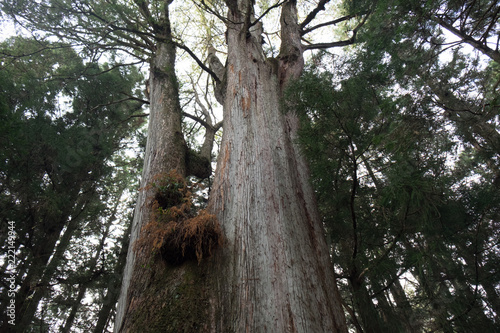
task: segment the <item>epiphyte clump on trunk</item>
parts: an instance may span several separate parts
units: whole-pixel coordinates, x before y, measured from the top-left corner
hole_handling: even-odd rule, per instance
[[[149,202],[149,208],[151,212],[149,222],[143,227],[142,236],[135,244],[135,251],[147,250],[154,255],[158,255],[170,265],[179,265],[189,260],[197,260],[199,264],[202,259],[210,256],[223,242],[222,232],[216,217],[203,209],[197,209],[193,204],[192,188],[187,183],[175,170],[165,174],[158,175],[143,189],[152,190],[153,194]]]

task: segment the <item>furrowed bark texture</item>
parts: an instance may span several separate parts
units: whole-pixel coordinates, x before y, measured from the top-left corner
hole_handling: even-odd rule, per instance
[[[225,234],[225,244],[216,258],[217,292],[214,332],[347,332],[344,317],[322,228],[309,178],[307,166],[294,141],[298,123],[293,113],[286,113],[279,101],[283,88],[288,80],[300,74],[303,62],[294,1],[285,3],[282,12],[282,48],[278,69],[275,61],[266,60],[262,52],[260,24],[254,25],[248,30],[244,23],[228,25],[228,47],[227,88],[224,109],[224,130],[215,181],[209,206],[217,216]],[[230,22],[247,22],[252,6],[251,1],[228,1]]]
[[[151,210],[151,203],[152,191],[144,188],[155,176],[175,170],[181,175],[185,175],[186,169],[185,163],[186,153],[186,147],[181,128],[181,109],[179,103],[177,82],[174,70],[175,60],[175,47],[170,43],[159,43],[157,48],[155,58],[151,61],[150,78],[150,116],[144,166],[141,185],[135,210],[121,293],[117,309],[115,332],[145,332],[155,330],[161,330],[165,323],[164,316],[160,314],[161,308],[160,304],[170,297],[171,290],[167,287],[166,282],[169,278],[176,280],[178,276],[172,276],[166,273],[167,267],[153,258],[152,254],[142,251],[136,253],[134,246],[140,235],[142,227],[149,221]]]
[[[253,5],[251,0],[229,1],[228,43],[229,50],[224,103],[224,132],[216,177],[208,208],[216,215],[224,232],[224,245],[199,263],[187,261],[179,265],[170,265],[148,253],[134,251],[134,245],[150,216],[151,206],[148,201],[152,194],[145,190],[140,192],[132,228],[131,242],[117,314],[115,332],[346,332],[345,321],[321,224],[309,179],[307,166],[294,143],[298,122],[292,112],[286,113],[280,102],[283,88],[290,79],[299,75],[303,67],[302,49],[296,15],[295,2],[289,1],[283,6],[282,25],[283,48],[279,61],[265,59],[262,50],[262,27],[260,23],[251,25]],[[186,176],[186,153],[180,126],[181,114],[173,71],[174,59],[171,43],[159,46],[151,71],[151,115],[142,184],[143,188],[155,175],[174,169]]]

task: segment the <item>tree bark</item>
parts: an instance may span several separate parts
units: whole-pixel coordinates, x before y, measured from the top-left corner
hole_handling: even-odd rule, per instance
[[[478,50],[490,58],[494,61],[500,64],[500,53],[497,48],[497,50],[490,48],[486,42],[486,38],[482,41],[476,39],[469,35],[464,31],[453,26],[451,23],[440,17],[435,16],[431,16],[431,20],[435,21],[444,28],[459,38],[460,38],[461,42],[466,43]]]
[[[321,224],[309,178],[308,167],[295,142],[298,121],[293,113],[283,109],[280,99],[288,81],[299,76],[303,67],[302,49],[294,1],[287,2],[282,9],[282,48],[278,65],[264,57],[261,44],[261,24],[249,24],[253,18],[252,0],[228,1],[229,13],[228,26],[228,45],[227,86],[224,108],[224,131],[215,180],[209,207],[217,216],[223,228],[226,242],[216,259],[214,272],[218,272],[214,332],[346,332],[345,321]]]
[[[77,202],[76,207],[73,208],[73,215],[70,219],[70,206],[57,217],[45,217],[44,223],[52,223],[55,228],[47,230],[43,230],[37,239],[34,247],[35,251],[25,277],[16,295],[16,326],[14,327],[5,325],[0,328],[0,332],[24,332],[32,323],[41,300],[47,294],[47,286],[61,261],[64,253],[69,244],[74,232],[81,221],[81,215],[93,194],[93,190],[89,190],[87,193],[72,201],[71,198],[77,198],[77,194],[73,190],[74,195],[70,196],[68,202]],[[61,233],[66,223],[66,228],[62,234]],[[74,189],[78,189],[77,185]]]
[[[150,253],[143,251],[136,252],[135,245],[138,239],[142,236],[141,231],[150,219],[151,209],[151,199],[154,195],[152,189],[148,189],[147,185],[157,176],[174,170],[181,176],[186,176],[186,145],[183,137],[181,125],[181,109],[179,101],[178,85],[175,73],[175,46],[171,41],[170,24],[168,20],[168,6],[166,5],[162,26],[161,39],[157,44],[155,55],[150,64],[150,115],[147,141],[141,185],[137,200],[131,232],[130,241],[117,310],[114,332],[144,332],[158,330],[168,331],[169,321],[174,320],[166,315],[170,310],[164,309],[166,302],[176,296],[175,287],[185,274],[186,267],[170,267]]]
[[[61,329],[60,333],[66,333],[70,332],[79,309],[81,301],[85,295],[85,294],[94,274],[100,257],[104,248],[106,240],[108,239],[110,229],[116,217],[116,214],[118,209],[118,205],[122,196],[123,190],[116,199],[111,216],[109,217],[105,226],[105,229],[102,235],[98,246],[95,251],[93,256],[85,266],[87,270],[87,276],[83,276],[78,286],[78,290],[77,297],[71,302],[73,303],[69,314],[64,325]]]
[[[353,278],[350,279],[352,290],[352,294],[355,305],[358,310],[359,316],[363,325],[364,332],[371,333],[386,332],[381,319],[370,296],[366,285],[363,280],[359,280],[357,277],[358,274],[353,274]]]
[[[407,332],[412,333],[422,332],[421,322],[415,317],[414,312],[403,288],[398,277],[395,278],[393,278],[393,282],[390,287],[390,290],[396,304],[398,312],[401,318],[400,321],[404,323]]]
[[[308,167],[295,143],[298,121],[294,113],[283,109],[281,99],[286,83],[301,74],[303,66],[302,49],[294,1],[286,2],[282,11],[283,47],[278,61],[265,59],[262,49],[262,25],[253,23],[253,5],[251,0],[226,1],[229,9],[228,40],[229,52],[225,78],[227,82],[224,103],[224,132],[215,180],[208,207],[217,217],[224,233],[224,246],[199,263],[188,261],[176,266],[154,258],[149,253],[133,252],[134,244],[140,235],[141,228],[149,220],[148,189],[140,192],[132,229],[131,242],[117,314],[115,332],[326,332],[348,332],[324,235],[309,177]],[[171,81],[155,81],[152,68],[151,91],[151,113],[142,185],[146,185],[155,174],[175,169],[185,175],[182,156],[185,152],[172,134],[180,130],[180,113],[177,90],[165,91],[155,98],[155,90]],[[174,59],[170,57],[169,68],[174,68]]]
[[[93,333],[100,333],[107,332],[106,328],[110,321],[110,315],[115,306],[119,296],[123,276],[122,273],[125,266],[128,248],[129,248],[129,239],[131,227],[131,221],[128,221],[128,227],[120,241],[121,247],[114,270],[113,276],[109,282],[106,294],[104,298],[103,305],[99,312],[97,322],[93,330]]]

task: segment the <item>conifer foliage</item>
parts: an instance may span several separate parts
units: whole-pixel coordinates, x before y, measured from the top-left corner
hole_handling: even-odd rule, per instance
[[[479,332],[499,330],[498,293],[499,278],[498,264],[500,188],[498,184],[499,153],[497,143],[500,126],[498,116],[500,111],[498,81],[500,72],[492,50],[498,50],[497,40],[489,37],[498,32],[498,6],[495,2],[459,1],[414,2],[410,1],[380,1],[372,9],[373,13],[359,34],[359,44],[341,56],[318,54],[305,74],[288,93],[288,103],[294,103],[302,123],[300,141],[309,160],[322,216],[330,238],[332,254],[352,329],[361,332]],[[460,33],[459,39],[442,34],[453,24]],[[469,49],[472,34],[483,43]],[[492,53],[485,53],[486,47],[491,48]]]
[[[110,287],[120,280],[120,274],[114,274],[119,261],[119,252],[126,249],[126,236],[122,237],[128,221],[125,194],[136,180],[130,175],[130,168],[138,166],[118,153],[130,143],[132,133],[141,126],[142,118],[133,116],[141,113],[141,104],[125,97],[132,94],[141,75],[133,69],[113,68],[112,64],[99,64],[85,61],[68,45],[15,37],[1,44],[0,98],[1,102],[0,125],[0,208],[2,252],[2,280],[11,274],[15,275],[16,294],[16,327],[9,327],[2,312],[2,332],[11,329],[21,332],[44,331],[51,327],[61,326],[61,331],[69,331],[73,327],[92,327],[98,319],[98,312],[104,303],[80,305],[85,295],[97,300],[107,294],[116,301],[117,287]],[[15,234],[15,263],[7,261],[7,226],[13,223]],[[2,284],[1,304],[3,309],[10,301]],[[105,322],[109,322],[110,311],[102,313]],[[116,223],[122,220],[122,227]],[[82,316],[82,309],[88,315]]]

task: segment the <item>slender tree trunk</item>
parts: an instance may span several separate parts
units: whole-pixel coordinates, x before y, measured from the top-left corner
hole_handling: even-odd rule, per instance
[[[129,248],[129,239],[131,227],[131,221],[129,221],[129,225],[120,242],[121,243],[121,247],[115,267],[113,277],[109,282],[105,297],[104,298],[103,305],[99,312],[96,325],[93,330],[93,333],[100,333],[105,332],[107,325],[110,320],[110,315],[117,302],[119,296],[123,275],[123,270],[125,266],[128,248]]]
[[[70,313],[67,318],[65,323],[60,332],[63,333],[68,333],[73,325],[78,309],[87,289],[87,283],[83,282],[79,284],[77,298],[72,301],[73,305],[72,305]]]
[[[362,323],[363,325],[364,332],[370,333],[385,332],[385,328],[384,327],[381,319],[370,296],[366,286],[364,282],[356,278],[352,278],[350,281],[351,283],[353,299]],[[354,274],[355,277],[359,274]]]
[[[61,333],[65,333],[70,332],[77,314],[81,301],[85,295],[87,289],[90,282],[92,282],[86,279],[89,278],[93,275],[95,270],[97,266],[98,261],[104,248],[105,243],[109,235],[110,228],[115,219],[122,192],[117,198],[111,215],[106,224],[106,226],[98,246],[92,258],[85,266],[88,272],[87,276],[83,276],[82,280],[79,284],[78,289],[78,293],[76,299],[72,301],[73,305],[72,304],[71,310],[67,318],[63,328],[61,329]]]
[[[19,289],[16,294],[16,327],[8,327],[5,320],[4,325],[0,328],[0,332],[4,332],[17,331],[22,332],[26,326],[30,325],[37,308],[39,299],[42,297],[44,288],[41,282],[42,277],[47,270],[47,266],[52,255],[67,216],[63,216],[59,221],[57,230],[44,234],[44,240],[40,239],[35,243],[34,248],[33,255],[28,257],[31,263],[23,280]]]
[[[488,304],[495,313],[496,314],[496,318],[499,318],[500,314],[500,294],[496,289],[494,285],[489,281],[483,281],[482,280],[481,285],[485,290],[486,294],[486,298],[488,302]]]
[[[48,284],[59,264],[74,232],[80,221],[80,214],[85,208],[94,192],[90,191],[76,200],[78,209],[74,209],[75,215],[67,222],[69,213],[63,212],[59,218],[59,222],[54,224],[58,228],[46,233],[38,239],[36,247],[38,249],[32,259],[32,263],[24,280],[16,296],[16,302],[17,310],[15,327],[4,327],[8,331],[13,329],[17,332],[24,332],[31,324],[38,308],[39,303],[46,293]],[[44,219],[50,221],[50,216]],[[66,228],[62,234],[61,233],[66,224]],[[0,332],[4,332],[2,327]]]
[[[16,294],[16,326],[8,325],[7,320],[3,321],[0,332],[25,332],[32,322],[38,308],[39,303],[46,293],[48,284],[59,264],[63,254],[80,219],[80,215],[84,210],[93,194],[93,187],[87,188],[84,195],[77,195],[83,183],[76,181],[72,191],[67,194],[67,201],[76,204],[63,207],[60,211],[44,214],[40,216],[32,212],[32,218],[31,225],[35,226],[33,231],[31,243],[27,248],[31,248],[32,254],[26,256],[23,261],[28,263],[20,267],[17,274],[22,280],[20,287]]]
[[[18,303],[21,304],[19,314],[20,315],[18,323],[16,325],[16,330],[19,332],[23,332],[31,325],[41,299],[47,294],[47,286],[61,260],[63,255],[78,224],[78,218],[75,219],[71,220],[63,234],[62,234],[50,261],[48,262],[42,275],[39,279],[33,280],[36,285],[32,285],[27,291],[30,295],[29,298],[23,300]]]
[[[399,278],[395,278],[390,288],[391,293],[397,306],[397,310],[401,318],[401,320],[404,324],[407,332],[412,333],[422,332],[422,327],[420,320],[415,319],[414,312],[403,288],[400,282]]]

